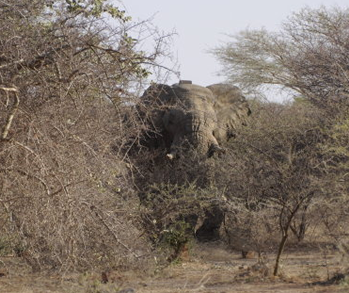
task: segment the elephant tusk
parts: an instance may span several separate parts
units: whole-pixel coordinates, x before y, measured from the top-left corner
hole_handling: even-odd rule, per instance
[[[170,153],[166,155],[170,160],[173,160],[175,157],[175,155],[171,153]]]

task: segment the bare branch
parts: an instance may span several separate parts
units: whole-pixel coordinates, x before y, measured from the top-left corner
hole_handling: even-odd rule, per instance
[[[13,93],[14,99],[14,103],[9,113],[2,131],[1,138],[2,140],[6,140],[11,126],[15,115],[17,111],[19,106],[19,102],[18,91],[16,88],[12,87],[8,87],[0,86],[0,90],[2,90],[6,92],[6,94],[11,93]]]

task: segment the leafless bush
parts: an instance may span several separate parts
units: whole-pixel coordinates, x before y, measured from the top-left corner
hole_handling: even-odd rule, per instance
[[[137,50],[138,41],[128,35],[130,29],[135,27],[122,11],[101,1],[50,1],[5,1],[0,4],[0,121],[1,125],[0,154],[0,213],[2,237],[9,239],[13,250],[27,259],[35,270],[48,266],[68,270],[99,266],[126,266],[138,264],[149,256],[149,243],[143,238],[137,210],[138,200],[130,173],[130,163],[125,155],[125,149],[131,137],[137,136],[137,130],[124,123],[124,117],[130,109],[131,90],[149,74],[149,70],[161,52],[161,43],[148,55]],[[107,19],[114,18],[114,25]]]
[[[266,252],[275,251],[279,234],[278,231],[278,213],[274,206],[268,206],[265,204],[251,208],[247,207],[245,201],[238,197],[234,198],[230,198],[226,203],[225,208],[225,214],[223,238],[227,241],[228,245],[233,249],[243,253],[253,252],[257,252],[259,256]]]
[[[225,158],[216,164],[216,186],[225,190],[229,223],[228,232],[230,237],[234,237],[234,244],[242,248],[245,245],[260,251],[269,247],[278,247],[278,260],[292,230],[301,241],[304,237],[309,223],[307,213],[313,199],[322,197],[324,194],[316,178],[321,177],[323,173],[317,166],[321,161],[319,145],[323,140],[324,136],[319,127],[321,123],[321,115],[307,103],[296,103],[292,105],[262,104],[255,104],[254,115],[250,120],[248,126],[241,128],[237,136],[232,142]],[[279,235],[279,240],[275,241],[275,232],[271,232],[276,230]],[[274,274],[277,274],[278,261],[277,261]],[[237,239],[241,234],[241,240]]]
[[[106,262],[106,258],[112,263],[127,262],[123,259],[136,255],[134,244],[139,240],[131,238],[140,233],[132,222],[135,218],[132,206],[138,203],[127,177],[127,168],[122,159],[110,151],[111,137],[116,134],[117,125],[103,118],[106,113],[116,114],[106,108],[97,113],[94,105],[83,105],[85,114],[80,116],[81,122],[67,127],[62,126],[61,119],[69,119],[65,114],[58,118],[52,105],[43,110],[51,119],[40,118],[36,123],[32,122],[26,133],[34,133],[29,137],[17,137],[16,141],[7,142],[2,151],[3,157],[17,159],[13,161],[8,160],[1,168],[3,188],[2,204],[8,219],[8,227],[18,234],[19,247],[15,247],[30,260],[35,258],[35,265],[39,266],[47,261],[53,266],[73,266],[90,264],[92,259],[94,264]],[[140,241],[138,251],[142,251],[141,246],[147,247]],[[113,255],[117,259],[110,259]]]

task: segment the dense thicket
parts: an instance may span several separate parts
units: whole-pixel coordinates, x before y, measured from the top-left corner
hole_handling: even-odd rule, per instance
[[[280,33],[270,33],[264,30],[241,32],[234,41],[213,51],[224,66],[226,78],[248,91],[260,89],[267,85],[277,85],[291,90],[297,97],[292,103],[283,105],[251,100],[252,115],[247,124],[236,130],[236,136],[224,145],[225,151],[208,159],[193,151],[187,160],[166,161],[166,155],[138,142],[147,126],[137,114],[133,92],[143,83],[163,53],[165,37],[151,32],[155,42],[152,52],[141,51],[139,41],[131,37],[136,28],[138,37],[150,28],[132,22],[122,11],[102,0],[86,1],[5,0],[0,5],[0,253],[14,252],[23,257],[37,270],[48,266],[67,270],[97,266],[123,267],[146,262],[154,248],[165,251],[167,259],[174,260],[193,235],[210,236],[211,240],[223,235],[232,247],[242,250],[278,251],[274,274],[278,274],[278,262],[290,234],[298,241],[305,241],[311,226],[314,237],[323,236],[326,241],[332,237],[339,246],[347,247],[345,224],[348,220],[349,161],[348,138],[348,106],[349,26],[347,10],[305,9],[289,18]]]
[[[157,38],[154,51],[145,52],[137,49],[140,42],[130,36],[138,29],[142,31],[142,24],[136,25],[120,10],[102,1],[82,1],[9,0],[0,2],[0,211],[1,247],[13,250],[26,258],[35,270],[47,265],[52,267],[68,269],[102,265],[126,266],[145,258],[148,252],[147,243],[140,235],[134,211],[138,203],[138,198],[133,190],[125,155],[124,148],[130,137],[137,137],[137,130],[133,125],[131,130],[123,122],[132,96],[130,92],[148,75],[157,58],[161,55],[163,38]]]

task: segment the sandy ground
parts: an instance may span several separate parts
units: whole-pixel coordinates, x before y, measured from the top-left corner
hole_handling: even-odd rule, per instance
[[[343,261],[340,256],[333,253],[329,254],[316,250],[290,251],[284,254],[281,271],[281,277],[275,278],[271,276],[274,259],[274,255],[266,255],[264,264],[258,264],[257,258],[247,259],[242,259],[240,253],[228,251],[218,244],[197,245],[188,259],[176,263],[169,266],[153,276],[137,275],[131,272],[126,273],[112,272],[107,273],[108,283],[102,284],[103,277],[101,273],[73,274],[62,276],[55,275],[33,274],[29,269],[20,259],[12,258],[2,258],[0,262],[0,293],[7,293],[115,293],[119,292],[126,293],[142,292],[147,293],[174,293],[178,292],[228,293],[232,292],[247,293],[275,292],[273,293],[349,292],[349,282],[342,281],[338,284],[321,284],[343,269]]]

